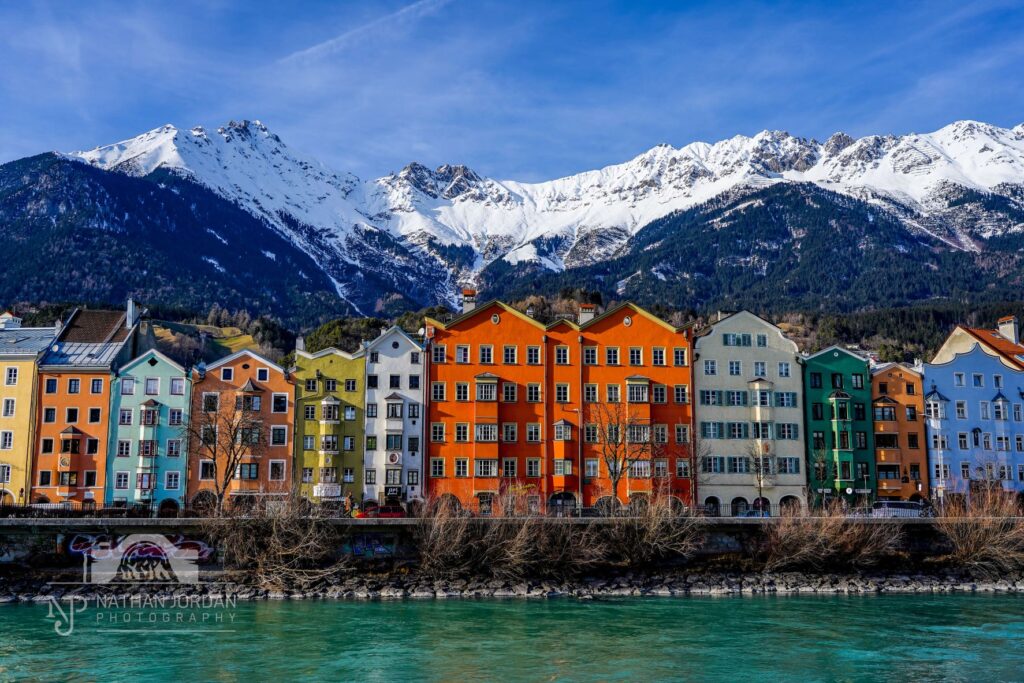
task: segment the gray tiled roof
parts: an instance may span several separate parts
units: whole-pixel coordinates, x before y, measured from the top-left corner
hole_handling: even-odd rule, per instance
[[[45,350],[51,343],[55,335],[55,328],[49,327],[47,328],[26,328],[0,329],[0,356],[33,355]]]
[[[46,353],[40,361],[40,365],[55,365],[84,367],[105,366],[112,363],[123,346],[123,342],[93,343],[78,343],[58,342],[54,347]]]

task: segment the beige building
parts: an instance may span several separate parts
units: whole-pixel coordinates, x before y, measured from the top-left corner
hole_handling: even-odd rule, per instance
[[[697,468],[697,498],[709,514],[760,516],[778,514],[781,505],[805,505],[806,471],[804,436],[802,370],[798,348],[778,327],[749,312],[743,311],[721,319],[695,341],[693,370],[695,415],[695,453],[699,460]]]

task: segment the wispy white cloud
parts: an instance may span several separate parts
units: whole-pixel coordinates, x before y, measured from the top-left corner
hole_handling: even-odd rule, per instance
[[[453,0],[419,0],[394,12],[384,15],[364,24],[348,30],[335,37],[307,48],[292,53],[280,59],[279,64],[288,64],[303,63],[320,59],[341,51],[380,32],[402,26],[434,13]]]

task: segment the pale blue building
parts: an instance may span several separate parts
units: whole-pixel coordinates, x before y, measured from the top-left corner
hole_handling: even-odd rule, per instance
[[[150,350],[131,361],[119,370],[111,385],[110,429],[105,496],[106,505],[150,505],[160,516],[174,516],[185,504],[187,479],[187,430],[191,397],[191,380],[187,370],[157,350]]]
[[[1024,492],[1024,371],[1017,350],[1024,354],[1024,347],[1019,347],[1015,319],[1009,319],[996,331],[958,327],[931,362],[924,366],[925,410],[933,502],[941,503],[944,498],[967,494],[983,485],[997,485],[1007,491]]]

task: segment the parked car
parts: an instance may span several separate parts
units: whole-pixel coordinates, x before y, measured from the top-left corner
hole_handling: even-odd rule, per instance
[[[355,514],[355,518],[403,518],[407,516],[405,510],[400,506],[380,506],[361,510]]]
[[[917,501],[876,501],[872,506],[870,510],[870,516],[877,518],[912,518],[925,517],[930,515],[930,509],[923,502]]]

